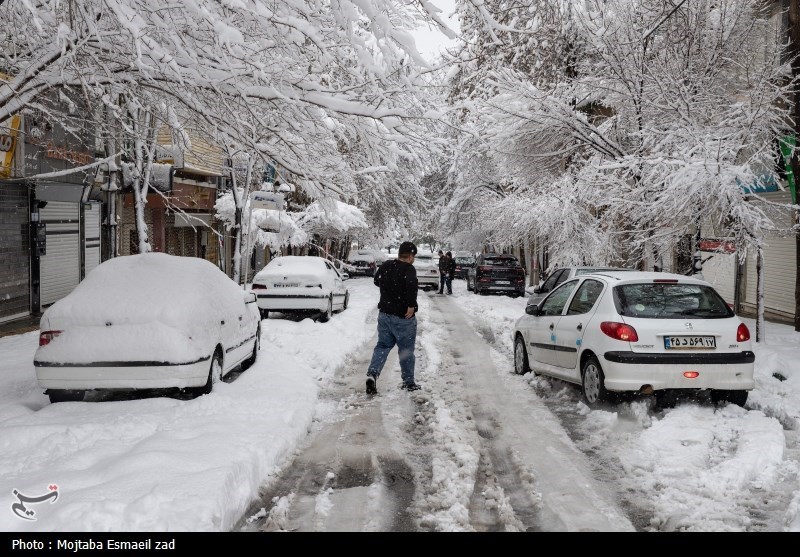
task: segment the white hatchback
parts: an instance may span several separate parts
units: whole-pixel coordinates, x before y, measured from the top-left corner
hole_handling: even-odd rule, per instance
[[[754,386],[753,376],[755,356],[751,349],[749,330],[708,282],[677,274],[654,272],[612,271],[574,277],[560,285],[538,304],[528,304],[525,314],[516,322],[513,333],[515,371],[520,374],[531,371],[581,385],[584,399],[591,406],[604,401],[613,401],[619,392],[663,395],[667,393],[695,393],[706,389],[714,402],[728,401],[743,406]]]
[[[257,302],[262,318],[267,318],[270,311],[293,314],[312,314],[321,322],[327,322],[334,312],[340,312],[347,309],[349,302],[349,292],[343,283],[347,276],[342,274],[327,260],[316,256],[281,256],[272,260],[260,271],[255,276],[251,287],[257,298]]]

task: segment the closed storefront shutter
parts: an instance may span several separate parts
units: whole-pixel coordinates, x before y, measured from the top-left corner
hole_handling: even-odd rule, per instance
[[[701,252],[703,258],[712,257],[704,263],[702,272],[705,280],[712,284],[728,304],[734,304],[736,265],[736,254],[716,253]]]
[[[84,235],[84,277],[101,262],[101,203],[88,203],[83,205]]]
[[[28,187],[23,184],[3,183],[0,187],[0,322],[30,315],[30,263],[28,247],[29,243],[29,210]]]
[[[795,301],[796,252],[795,236],[791,235],[785,237],[775,234],[771,234],[766,237],[767,246],[763,250],[764,262],[765,286],[765,311],[786,319],[790,319],[794,317]],[[755,253],[749,251],[746,263],[746,285],[744,302],[750,311],[755,311],[756,305],[757,273]],[[776,223],[780,229],[791,229],[793,216],[790,210],[781,211]],[[781,203],[791,203],[789,192],[775,192],[762,195],[770,201]]]
[[[80,203],[49,201],[46,206],[40,209],[40,221],[46,224],[46,254],[41,259],[40,265],[41,281],[41,306],[47,306],[59,300],[71,292],[80,280]]]

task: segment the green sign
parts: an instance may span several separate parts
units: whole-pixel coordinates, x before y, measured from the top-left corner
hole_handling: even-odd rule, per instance
[[[797,192],[791,162],[793,152],[796,146],[796,136],[791,135],[779,138],[780,149],[783,157],[787,180],[791,194],[792,202],[793,204],[797,204]]]

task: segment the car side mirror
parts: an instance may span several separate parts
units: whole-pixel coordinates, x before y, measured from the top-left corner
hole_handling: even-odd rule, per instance
[[[536,316],[534,315],[539,315],[540,309],[538,305],[536,304],[530,304],[526,306],[525,310],[526,314]]]
[[[250,291],[243,291],[243,299],[245,303],[255,303],[257,300],[256,294],[254,292]]]
[[[346,273],[342,272],[340,275],[342,280],[346,280],[350,278],[348,273]]]
[[[541,286],[538,285],[533,288],[533,292],[534,294],[538,294],[541,293]]]

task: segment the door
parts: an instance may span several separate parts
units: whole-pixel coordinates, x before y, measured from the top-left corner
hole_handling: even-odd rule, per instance
[[[556,350],[556,328],[565,306],[577,284],[578,280],[572,280],[555,289],[541,304],[539,314],[532,318],[529,339],[529,351],[532,359],[531,366],[536,362],[552,366],[557,365]]]
[[[598,300],[604,289],[604,283],[594,279],[586,279],[579,285],[569,303],[567,310],[556,325],[556,350],[555,355],[556,365],[565,369],[565,373],[577,381],[580,377],[580,372],[578,368],[578,355],[580,351],[582,340],[588,323],[595,311]]]

